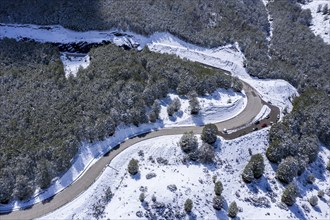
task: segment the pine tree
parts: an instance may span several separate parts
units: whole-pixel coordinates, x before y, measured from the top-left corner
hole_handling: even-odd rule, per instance
[[[228,210],[228,216],[232,218],[235,218],[236,217],[238,212],[238,208],[236,203],[235,201],[231,203]]]

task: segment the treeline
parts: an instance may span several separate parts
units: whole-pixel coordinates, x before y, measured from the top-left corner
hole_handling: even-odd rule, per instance
[[[156,100],[165,97],[169,91],[176,91],[182,95],[187,95],[191,92],[195,92],[200,95],[213,92],[218,87],[229,88],[233,86],[239,91],[242,85],[238,81],[218,70],[208,68],[195,63],[184,61],[172,55],[163,55],[151,52],[146,49],[140,52],[134,51],[127,51],[112,45],[96,48],[90,52],[91,64],[87,69],[81,70],[75,78],[66,79],[57,48],[49,44],[41,44],[33,42],[17,42],[13,40],[4,39],[0,41],[0,60],[2,60],[0,70],[0,125],[0,202],[5,202],[12,198],[24,199],[29,197],[37,187],[46,188],[50,183],[52,179],[68,169],[75,154],[81,142],[90,142],[101,140],[114,134],[115,128],[121,124],[133,124],[137,125],[149,122],[150,110],[154,113],[153,118],[158,116],[159,111]]]
[[[12,1],[5,1],[0,4],[0,22],[7,23],[29,23],[45,25],[58,24],[68,28],[80,31],[117,28],[124,30],[130,30],[145,35],[150,35],[156,32],[168,32],[186,41],[207,47],[216,47],[232,43],[238,42],[247,59],[249,71],[254,75],[262,76],[259,72],[266,68],[268,50],[266,37],[269,35],[270,26],[267,19],[267,15],[264,4],[259,0],[180,0],[175,1],[171,0],[141,0],[137,1],[133,0],[85,0],[77,1],[55,0],[50,1],[46,0],[14,0]]]
[[[293,101],[293,110],[290,114],[286,116],[282,122],[273,126],[270,131],[270,145],[266,154],[269,160],[273,162],[280,163],[280,167],[292,160],[298,166],[290,178],[302,174],[307,164],[315,161],[319,150],[320,143],[330,147],[330,71],[329,73],[330,65],[329,59],[330,55],[330,46],[325,44],[320,37],[314,36],[309,27],[311,18],[310,11],[303,11],[295,0],[289,1],[275,1],[269,4],[270,11],[274,20],[274,30],[271,48],[272,52],[272,58],[270,63],[270,71],[264,74],[272,77],[284,78],[296,86],[301,95]]]

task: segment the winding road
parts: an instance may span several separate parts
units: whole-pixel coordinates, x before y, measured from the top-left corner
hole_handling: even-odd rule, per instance
[[[23,210],[17,210],[7,213],[0,213],[0,219],[3,220],[11,219],[15,220],[24,219],[32,219],[40,217],[54,211],[75,199],[92,185],[102,173],[106,166],[120,153],[131,146],[139,142],[152,138],[168,135],[175,135],[182,134],[186,132],[192,131],[196,134],[201,134],[204,126],[189,126],[185,127],[164,128],[140,135],[134,137],[124,141],[102,157],[93,165],[77,180],[69,186],[46,201],[35,204]],[[247,98],[247,104],[244,110],[238,116],[222,122],[216,123],[219,131],[218,135],[226,139],[233,139],[251,132],[256,128],[261,129],[261,125],[265,124],[269,125],[271,121],[276,122],[280,112],[279,108],[263,101],[257,91],[245,82],[242,82]],[[33,39],[33,32],[37,36],[40,41],[49,40],[49,36],[53,41],[48,42],[59,43],[63,43],[69,35],[74,40],[81,39],[81,33],[77,33],[56,27],[50,30],[46,30],[40,27],[28,25],[21,26],[0,24],[0,26],[3,30],[2,34],[6,37],[18,39],[15,33],[24,34],[25,37]],[[252,123],[256,116],[261,110],[263,105],[267,105],[271,110],[269,119],[262,119],[258,125]],[[85,38],[86,41],[94,38],[100,42],[104,36],[102,33],[87,32]],[[227,133],[223,133],[224,127],[228,130],[235,130],[235,132]],[[57,31],[66,33],[61,35],[53,35]],[[216,67],[203,64],[212,68]],[[17,28],[22,31],[16,31]],[[24,28],[29,31],[23,31]]]
[[[111,161],[114,158],[124,150],[137,143],[148,139],[166,135],[175,135],[182,134],[186,132],[192,131],[196,134],[201,134],[202,132],[203,126],[189,126],[187,127],[183,127],[165,128],[140,135],[127,140],[126,140],[106,154],[85,172],[77,181],[54,196],[46,202],[41,202],[23,210],[19,210],[6,213],[0,215],[1,220],[13,219],[17,220],[22,219],[32,219],[40,217],[52,212],[73,200],[90,187],[102,173],[105,168]],[[248,102],[244,110],[237,116],[226,121],[215,123],[219,130],[219,135],[226,139],[234,139],[250,132],[257,126],[251,122],[262,109],[263,105],[267,105],[271,108],[270,118],[262,120],[258,126],[265,123],[269,125],[270,121],[277,122],[277,116],[280,112],[280,109],[263,101],[258,94],[252,87],[245,83],[243,83],[243,88],[246,93]],[[229,130],[234,129],[237,131],[227,134],[221,132],[225,128]]]

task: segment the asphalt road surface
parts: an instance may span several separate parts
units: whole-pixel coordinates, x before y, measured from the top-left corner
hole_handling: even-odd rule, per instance
[[[45,202],[41,202],[34,205],[23,210],[14,211],[0,215],[1,220],[13,219],[17,220],[22,219],[32,219],[40,217],[52,212],[68,203],[78,197],[82,193],[89,188],[102,173],[105,168],[111,161],[116,156],[129,147],[139,142],[152,138],[168,135],[175,135],[182,134],[186,132],[192,131],[196,134],[201,134],[203,126],[190,126],[188,127],[183,127],[165,128],[134,137],[123,142],[105,155],[92,166],[76,181],[71,185],[52,197],[52,198]],[[219,130],[219,135],[226,139],[233,139],[252,132],[255,127],[260,129],[266,125],[269,126],[271,121],[275,123],[280,112],[278,108],[263,101],[254,89],[247,84],[243,82],[243,88],[246,93],[247,99],[247,105],[243,111],[240,114],[233,118],[216,124]],[[257,126],[252,122],[255,117],[261,110],[263,105],[268,105],[271,109],[270,117],[261,121]],[[224,128],[229,129],[235,129],[235,132],[228,134],[223,132]]]

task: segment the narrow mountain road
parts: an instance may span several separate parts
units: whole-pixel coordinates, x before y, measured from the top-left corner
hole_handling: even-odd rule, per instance
[[[46,202],[38,203],[26,209],[22,210],[12,211],[12,212],[0,215],[0,220],[14,219],[12,220],[28,219],[32,219],[40,217],[52,212],[68,203],[78,197],[82,193],[89,188],[102,173],[105,168],[111,161],[114,158],[124,150],[137,143],[148,139],[168,135],[175,135],[182,134],[186,132],[192,131],[196,134],[201,134],[203,126],[189,126],[185,127],[165,128],[134,137],[123,142],[101,158],[82,175],[77,181],[54,196]],[[269,125],[270,121],[277,122],[277,116],[280,112],[278,108],[269,104],[264,102],[253,88],[247,84],[243,82],[243,88],[246,93],[247,99],[247,105],[243,111],[240,114],[233,118],[216,124],[219,130],[219,135],[226,139],[233,139],[251,132],[257,126],[251,123],[256,116],[262,109],[263,105],[267,105],[271,108],[270,118],[262,120],[258,126],[265,124]],[[233,129],[237,131],[227,134],[221,132],[225,128],[229,130]]]

